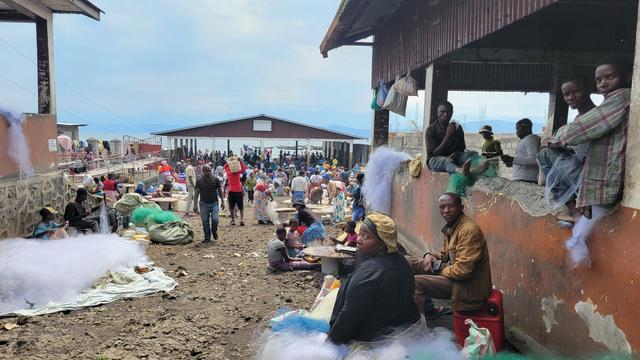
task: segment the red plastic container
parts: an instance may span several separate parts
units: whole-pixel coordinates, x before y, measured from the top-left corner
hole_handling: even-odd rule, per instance
[[[472,312],[460,312],[454,311],[454,330],[457,342],[460,346],[464,346],[464,341],[469,334],[469,326],[464,323],[466,319],[472,319],[480,328],[487,328],[492,335],[496,351],[500,351],[504,349],[505,334],[503,301],[502,294],[499,290],[494,289],[487,300],[484,307],[480,310]]]

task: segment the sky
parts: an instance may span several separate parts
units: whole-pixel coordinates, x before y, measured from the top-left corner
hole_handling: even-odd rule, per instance
[[[343,47],[330,52],[328,58],[323,59],[318,48],[340,2],[336,0],[315,1],[311,0],[187,0],[92,0],[105,11],[100,22],[78,15],[54,15],[54,46],[58,122],[89,123],[88,127],[81,129],[81,138],[92,136],[104,139],[126,135],[145,137],[151,132],[253,115],[262,113],[323,127],[341,127],[367,130],[371,129],[371,49],[366,47]],[[0,105],[22,112],[37,112],[37,102],[35,25],[31,24],[0,23]],[[548,99],[546,94],[451,92],[449,98],[456,107],[455,118],[462,122],[477,120],[482,107],[486,106],[486,118],[514,121],[525,116],[544,124]],[[410,97],[406,117],[391,115],[390,129],[410,129],[422,126],[423,97]]]

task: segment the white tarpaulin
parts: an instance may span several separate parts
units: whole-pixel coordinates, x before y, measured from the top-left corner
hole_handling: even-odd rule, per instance
[[[18,310],[11,313],[4,314],[0,314],[0,316],[18,315],[29,316],[34,316],[70,310],[76,310],[92,306],[109,303],[124,298],[136,298],[145,296],[160,291],[169,291],[175,288],[177,284],[175,280],[165,274],[162,268],[152,268],[152,271],[144,274],[138,274],[132,269],[127,270],[116,273],[110,272],[98,282],[100,285],[83,292],[75,298],[69,301],[57,303],[51,302],[44,306],[39,308]]]

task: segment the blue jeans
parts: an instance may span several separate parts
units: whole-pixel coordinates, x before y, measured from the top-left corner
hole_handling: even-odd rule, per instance
[[[354,206],[352,209],[352,221],[360,221],[364,219],[365,215],[365,209],[364,207],[360,207]]]
[[[214,240],[218,240],[218,237],[219,211],[219,206],[218,202],[212,203],[206,203],[202,201],[199,201],[200,213],[204,234],[204,240],[207,241],[211,240],[212,232]]]
[[[475,156],[478,156],[478,153],[474,151],[463,151],[465,152],[455,154],[454,159],[450,157],[442,156],[434,156],[428,159],[427,166],[428,164],[429,169],[435,172],[446,172],[450,174],[454,174],[458,168],[463,166],[465,162]]]

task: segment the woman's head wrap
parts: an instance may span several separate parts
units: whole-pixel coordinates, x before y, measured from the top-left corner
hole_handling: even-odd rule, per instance
[[[388,253],[392,253],[397,251],[397,229],[396,224],[393,219],[386,215],[381,213],[372,213],[364,219],[363,225],[373,232],[387,247]]]

